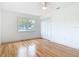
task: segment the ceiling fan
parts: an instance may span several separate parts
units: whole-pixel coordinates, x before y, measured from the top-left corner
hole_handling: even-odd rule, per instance
[[[42,9],[45,10],[48,8],[49,2],[42,2]],[[60,7],[56,7],[57,10],[61,8]]]
[[[42,9],[45,10],[47,9],[47,2],[43,2],[42,5]]]

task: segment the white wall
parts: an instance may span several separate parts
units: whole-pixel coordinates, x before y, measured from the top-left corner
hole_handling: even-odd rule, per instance
[[[40,21],[39,16],[30,15],[26,14],[20,13],[15,12],[6,10],[2,10],[2,42],[8,42],[12,41],[10,42],[14,41],[26,39],[37,38],[35,37],[40,37]],[[31,19],[36,20],[35,29],[35,31],[22,32],[18,32],[17,29],[17,17],[19,17],[20,16],[27,17]]]
[[[0,43],[1,45],[2,33],[2,27],[1,29],[2,25],[1,27],[2,23],[1,20],[2,22],[2,8],[1,10],[2,5],[0,3]]]
[[[56,7],[54,10],[53,7],[50,8],[50,12],[49,10],[45,11],[49,13],[46,13],[49,15],[46,16],[45,14],[45,17],[42,17],[43,21],[42,19],[41,30],[42,37],[50,40],[50,41],[59,43],[65,45],[75,48],[79,49],[79,4],[78,2],[76,6],[76,2],[74,5],[73,3],[68,5],[68,4],[65,3],[65,6],[60,5],[60,9],[57,10]]]
[[[0,11],[0,45],[1,43],[1,31],[2,33],[1,28],[1,8]]]

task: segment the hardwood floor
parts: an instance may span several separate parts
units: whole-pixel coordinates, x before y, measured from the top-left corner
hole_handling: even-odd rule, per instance
[[[75,57],[79,56],[79,50],[68,47],[67,47],[63,45],[48,41],[49,40],[38,39],[33,40],[23,41],[19,42],[6,44],[2,44],[0,47],[0,57],[67,57],[65,56],[69,57],[73,56],[71,57]]]

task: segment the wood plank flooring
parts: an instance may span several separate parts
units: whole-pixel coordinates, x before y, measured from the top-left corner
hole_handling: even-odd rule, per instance
[[[0,57],[72,57],[70,56],[75,57],[79,57],[79,50],[72,48],[59,44],[53,42],[47,41],[49,40],[40,39],[37,39],[33,40],[23,41],[19,42],[6,44],[2,44],[0,47]]]

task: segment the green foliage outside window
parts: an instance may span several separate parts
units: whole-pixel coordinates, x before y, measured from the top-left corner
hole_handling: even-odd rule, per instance
[[[34,26],[35,21],[33,20],[32,20],[25,18],[21,18],[19,19],[18,20],[18,30],[20,31],[24,31],[31,30]]]

